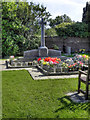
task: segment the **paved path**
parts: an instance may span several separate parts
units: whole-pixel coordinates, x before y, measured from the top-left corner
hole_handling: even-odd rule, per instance
[[[70,78],[77,78],[78,76],[78,74],[74,75],[51,75],[49,76],[45,75],[42,73],[36,68],[18,68],[10,69],[6,69],[5,62],[5,60],[1,61],[3,60],[0,60],[0,71],[13,70],[22,70],[23,69],[28,70],[28,71],[34,80],[38,80],[47,79],[57,79]]]
[[[31,74],[31,75],[34,80],[38,80],[47,79],[57,79],[70,78],[77,78],[78,77],[78,73],[77,75],[49,75],[51,76],[45,75],[42,73],[36,68],[32,68],[27,71]]]
[[[5,60],[0,60],[0,71],[4,71],[13,70],[20,70],[24,69],[28,70],[32,68],[13,68],[9,69],[11,68],[7,69],[6,70]]]

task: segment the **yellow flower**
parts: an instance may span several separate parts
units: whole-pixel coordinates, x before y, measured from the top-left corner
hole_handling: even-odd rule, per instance
[[[46,65],[46,62],[43,62],[43,65]]]
[[[85,51],[85,49],[82,50]]]

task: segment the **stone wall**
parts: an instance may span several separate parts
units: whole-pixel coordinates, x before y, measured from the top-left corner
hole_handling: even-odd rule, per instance
[[[46,37],[45,39],[46,45],[49,49],[53,48],[53,45],[57,45],[61,51],[62,53],[64,51],[64,47],[66,51],[66,47],[71,47],[71,51],[73,52],[78,51],[81,49],[85,49],[86,51],[90,51],[90,40],[87,38],[83,38],[69,37],[66,39],[65,39],[58,37]]]

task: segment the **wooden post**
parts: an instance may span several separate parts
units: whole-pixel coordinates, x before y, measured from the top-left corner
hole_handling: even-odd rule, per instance
[[[80,80],[81,74],[79,70],[79,74],[78,83],[78,93],[80,93],[80,90],[81,82]]]
[[[8,69],[8,61],[6,61],[6,69]]]

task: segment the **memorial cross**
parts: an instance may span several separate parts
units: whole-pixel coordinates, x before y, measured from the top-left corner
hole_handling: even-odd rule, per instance
[[[42,18],[41,22],[40,20],[41,28],[41,47],[45,47],[45,43],[44,32],[44,25],[47,23],[43,21],[45,20]]]

